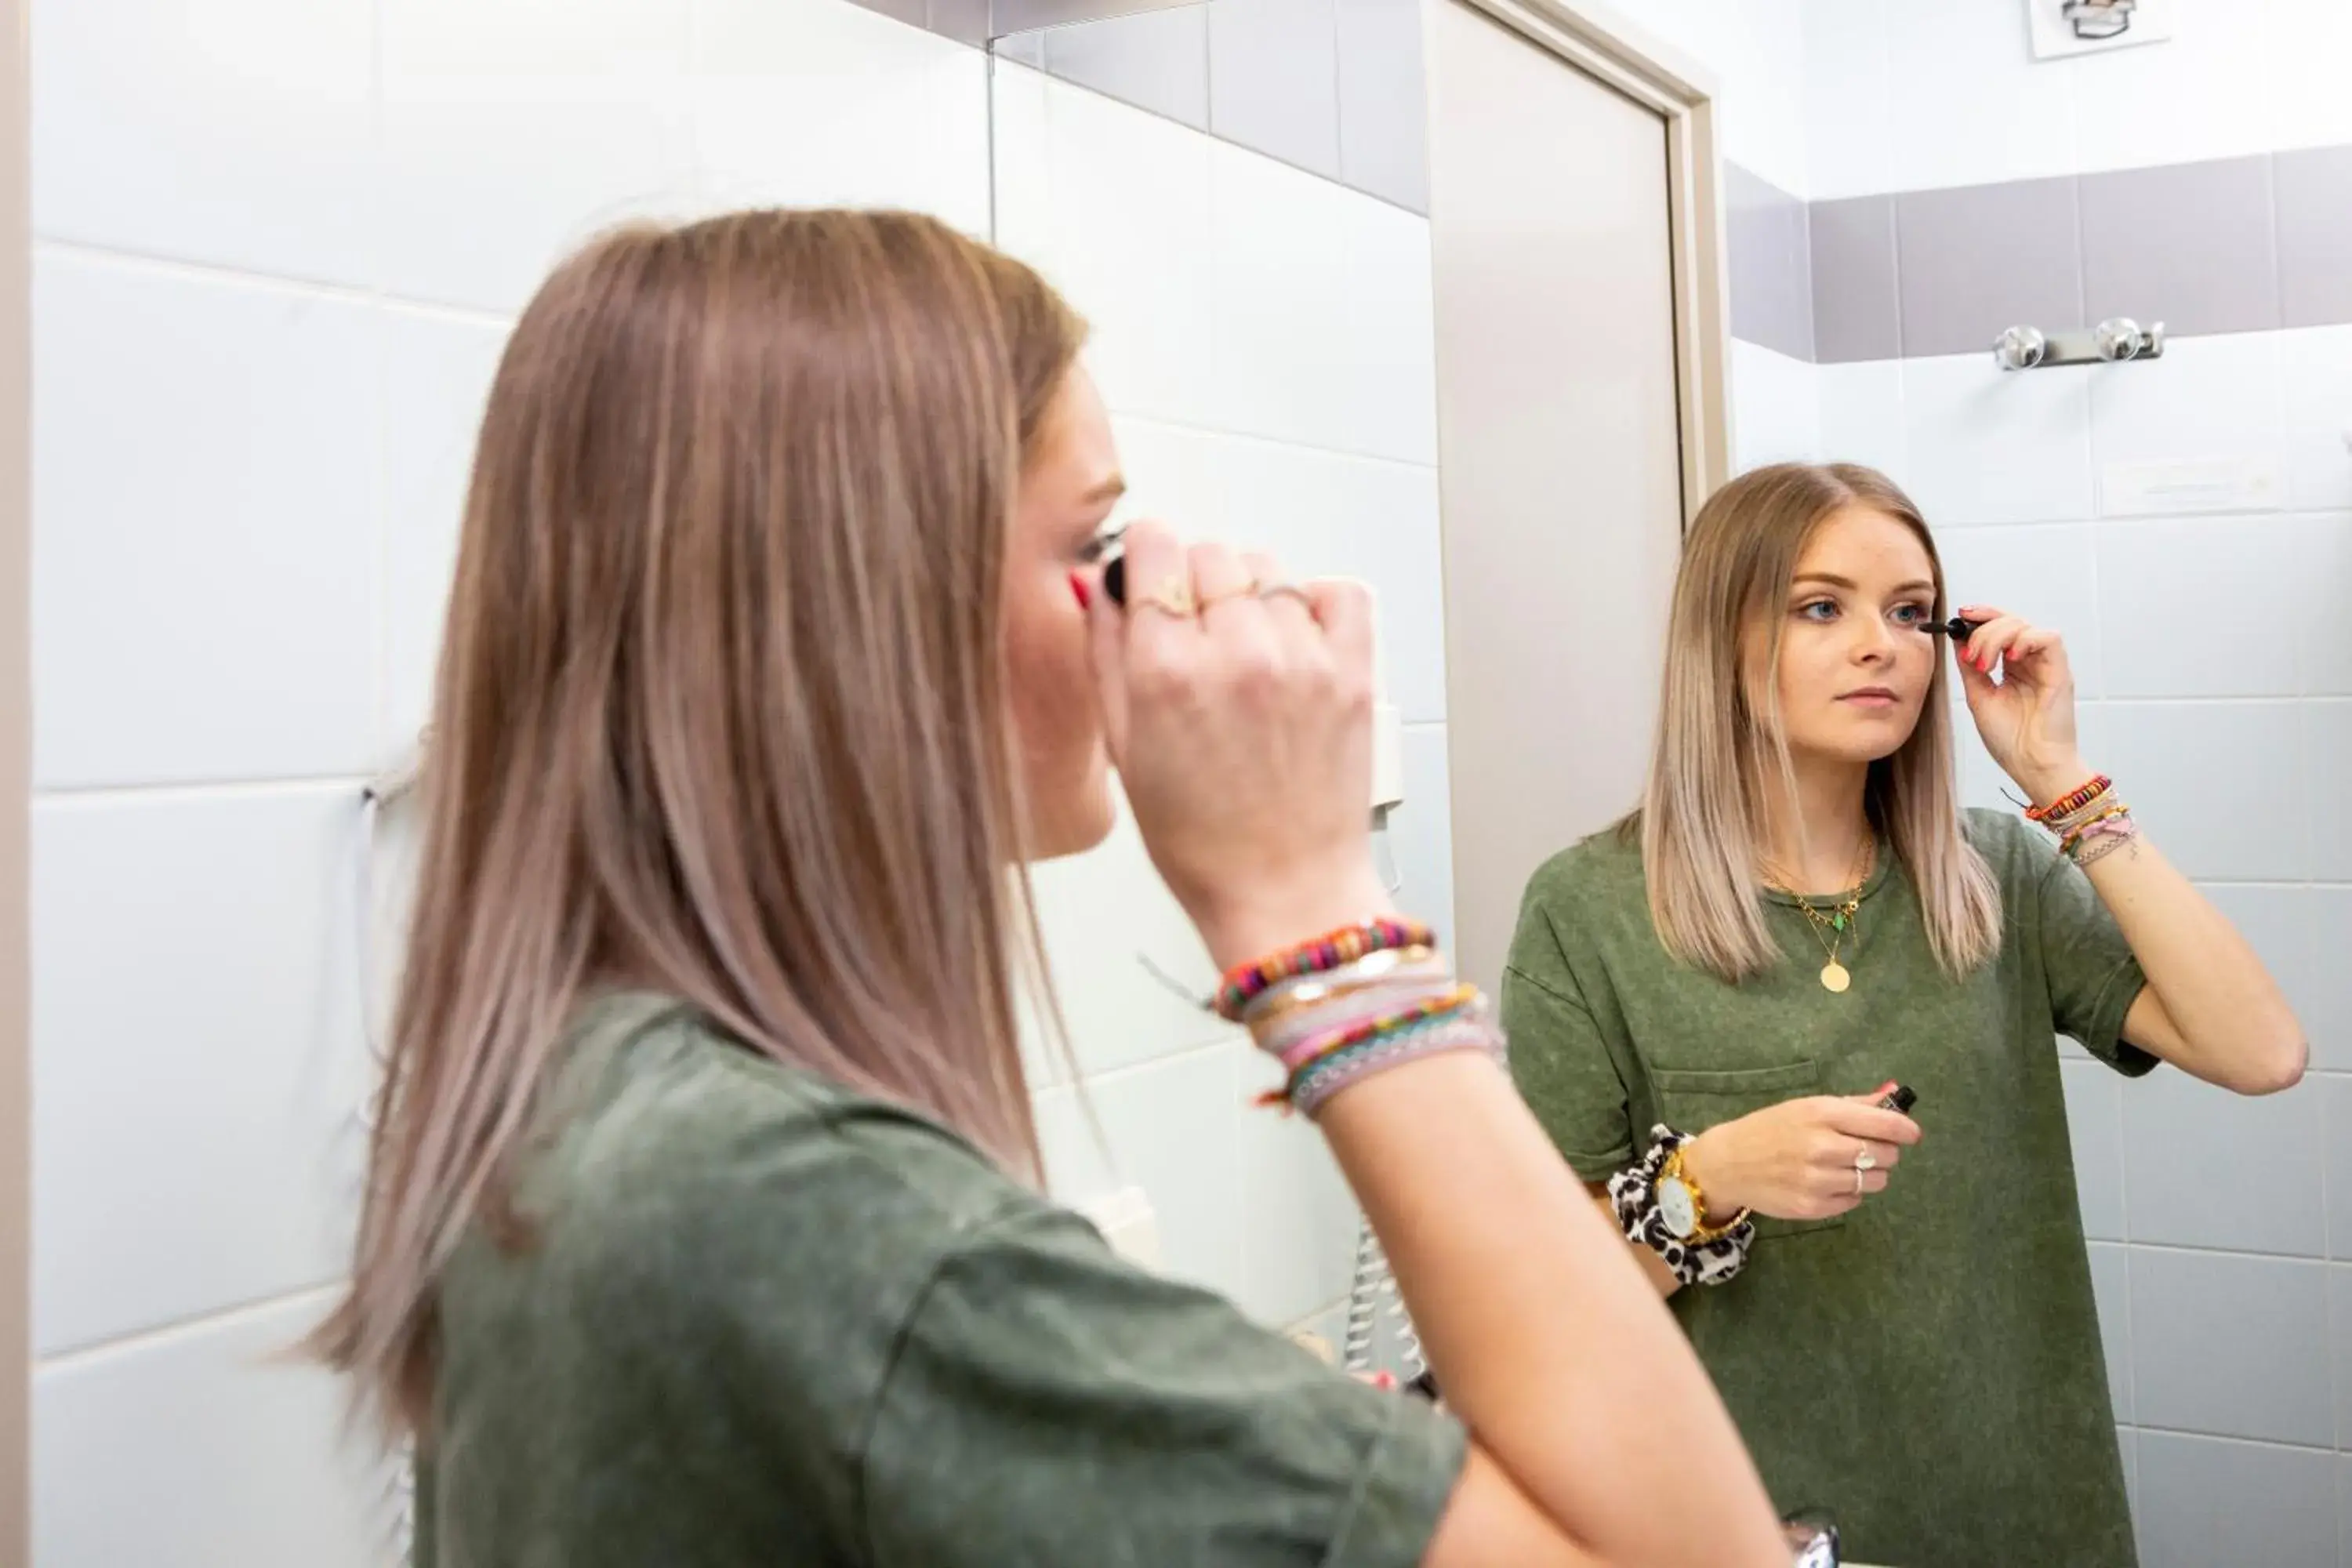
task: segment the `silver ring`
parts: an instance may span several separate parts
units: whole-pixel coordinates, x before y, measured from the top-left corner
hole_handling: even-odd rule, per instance
[[[1860,1173],[1875,1168],[1877,1162],[1869,1148],[1865,1146],[1858,1153],[1853,1163],[1855,1171]]]
[[[1855,1187],[1854,1191],[1857,1197],[1864,1195],[1865,1190],[1864,1170],[1858,1166],[1854,1171]]]
[[[1286,595],[1294,598],[1312,615],[1314,607],[1313,600],[1306,589],[1296,584],[1285,581],[1277,581],[1258,585],[1255,589],[1257,597],[1263,600],[1280,595]]]

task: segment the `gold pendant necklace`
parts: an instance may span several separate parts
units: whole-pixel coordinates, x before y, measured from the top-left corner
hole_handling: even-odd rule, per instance
[[[1820,984],[1833,994],[1844,994],[1852,985],[1852,973],[1841,961],[1843,942],[1853,929],[1862,896],[1874,856],[1874,837],[1865,834],[1853,887],[1843,899],[1826,910],[1816,906],[1808,899],[1785,887],[1780,889],[1798,900],[1798,905],[1824,951],[1827,961],[1819,974]]]

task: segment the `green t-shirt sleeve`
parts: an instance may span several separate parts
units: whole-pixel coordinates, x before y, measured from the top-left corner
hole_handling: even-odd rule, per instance
[[[1632,1161],[1633,1136],[1626,1086],[1577,984],[1543,904],[1531,897],[1522,913],[1502,984],[1499,1005],[1514,1082],[1538,1122],[1580,1179],[1601,1182]]]
[[[1004,1565],[1322,1565],[1326,1568],[1408,1568],[1419,1563],[1457,1480],[1467,1446],[1460,1426],[1420,1400],[1369,1388],[1246,1320],[1219,1297],[1128,1267],[1078,1218],[1031,1204],[979,1228],[943,1256],[901,1332],[874,1412],[863,1469],[863,1510],[875,1568],[1001,1568]]]
[[[2118,925],[2083,870],[2035,835],[2037,924],[2042,961],[2056,1028],[2128,1077],[2144,1075],[2157,1065],[2157,1058],[2121,1038],[2125,1015],[2147,982]]]

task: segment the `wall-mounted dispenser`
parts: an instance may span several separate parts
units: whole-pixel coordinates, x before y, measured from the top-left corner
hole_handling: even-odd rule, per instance
[[[2178,0],[2026,0],[2032,52],[2036,59],[2051,59],[2162,42],[2173,37]]]

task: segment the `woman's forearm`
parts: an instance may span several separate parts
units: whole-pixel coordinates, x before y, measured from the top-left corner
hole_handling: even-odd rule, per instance
[[[1786,1563],[1771,1506],[1724,1407],[1651,1281],[1544,1136],[1503,1073],[1482,1057],[1457,1054],[1414,1061],[1348,1088],[1322,1108],[1319,1122],[1382,1242],[1449,1405],[1519,1487],[1568,1532],[1613,1562],[1714,1568]]]
[[[2303,1029],[2263,963],[2227,918],[2146,838],[2136,835],[2084,868],[2142,966],[2159,1008],[2152,1017],[2140,1006],[2126,1022],[2126,1037],[2197,1076],[2242,1092],[2264,1093],[2293,1087],[2302,1074],[2307,1052]]]
[[[1661,1299],[1670,1298],[1681,1289],[1683,1282],[1654,1249],[1644,1244],[1629,1238],[1626,1244]],[[1604,1223],[1615,1233],[1620,1234],[1613,1205],[1605,1184],[1587,1184],[1587,1191],[1593,1198]]]

